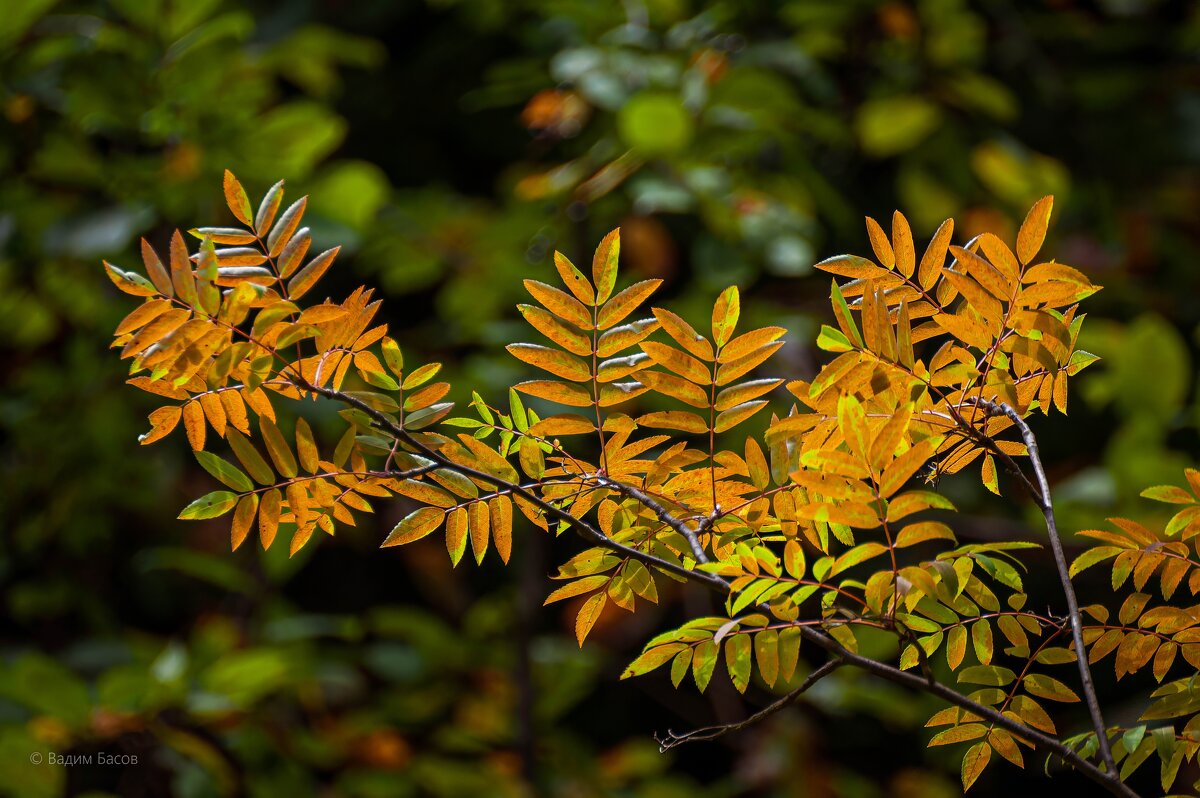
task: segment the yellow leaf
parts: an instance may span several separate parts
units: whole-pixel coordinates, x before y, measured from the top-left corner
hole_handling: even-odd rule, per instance
[[[814,268],[833,274],[859,280],[878,278],[891,274],[888,270],[862,257],[850,255],[841,255],[828,258],[815,264]]]
[[[600,304],[609,299],[615,286],[617,276],[620,247],[620,229],[617,228],[608,233],[602,240],[595,252],[592,266],[593,280],[596,292],[596,303]]]
[[[911,229],[906,218],[897,210],[893,213],[892,224],[892,242],[896,265],[901,274],[907,277],[911,277],[915,269],[915,251]]]
[[[277,263],[278,274],[281,279],[287,279],[296,271],[307,254],[312,242],[311,234],[308,227],[298,229],[280,253]]]
[[[757,398],[779,386],[784,380],[768,378],[744,382],[724,389],[717,394],[715,398],[714,406],[717,411],[723,411],[749,400]]]
[[[717,361],[722,364],[730,363],[757,351],[762,347],[774,342],[787,332],[786,328],[778,327],[766,327],[746,332],[729,342],[722,350]]]
[[[114,335],[120,335],[131,332],[141,328],[170,309],[171,303],[165,299],[158,299],[145,302],[125,317],[115,330]]]
[[[233,429],[228,429],[226,439],[237,457],[250,475],[261,485],[271,485],[274,480],[274,474],[265,461],[248,439]]]
[[[574,435],[594,432],[596,428],[594,422],[578,414],[560,414],[543,419],[532,425],[529,429],[529,434],[541,437],[550,437],[558,435]]]
[[[151,412],[148,417],[152,427],[151,431],[140,436],[138,441],[143,445],[147,445],[156,441],[170,433],[179,422],[181,415],[181,408],[177,406],[165,406]]]
[[[870,241],[878,262],[888,269],[894,268],[896,264],[895,255],[886,233],[872,217],[866,217],[866,224]]]
[[[214,393],[206,393],[199,396],[198,398],[209,424],[219,436],[223,437],[228,421],[228,416],[220,394]],[[227,393],[236,396],[236,391],[223,391]]]
[[[491,475],[509,482],[517,482],[519,477],[516,471],[510,463],[496,451],[492,449],[486,444],[466,434],[460,434],[458,438],[474,457],[475,461],[472,465]]]
[[[703,433],[708,432],[708,425],[706,421],[694,413],[683,411],[665,411],[651,413],[640,416],[636,420],[638,425],[662,429],[672,429],[692,433]]]
[[[289,479],[295,477],[298,472],[296,459],[282,434],[273,422],[268,419],[260,418],[259,424],[265,446],[279,473]]]
[[[986,328],[977,321],[966,316],[955,314],[939,313],[934,318],[934,322],[940,327],[963,342],[980,350],[986,351],[991,345],[993,340]]]
[[[310,539],[317,523],[311,522],[298,527],[293,535],[289,548],[289,557],[293,557]]]
[[[457,566],[465,551],[469,521],[467,510],[462,507],[456,507],[446,515],[445,526],[445,541],[452,565]]]
[[[108,276],[115,286],[123,292],[131,295],[145,297],[154,296],[157,292],[155,288],[150,281],[138,274],[121,270],[106,261],[102,262]]]
[[[1011,763],[1023,768],[1023,756],[1012,735],[1001,729],[994,729],[989,732],[987,741],[993,749]]]
[[[234,390],[223,390],[219,395],[228,423],[241,432],[248,435],[250,431],[245,399],[240,391]],[[273,410],[260,389],[256,394],[264,397],[266,411],[261,404],[256,407],[256,413],[261,416],[265,415],[273,420]],[[217,429],[216,423],[211,421],[215,414],[209,414],[210,421],[221,436],[224,436],[224,428]],[[206,404],[206,413],[208,409]]]
[[[1006,244],[993,233],[985,232],[978,237],[977,241],[979,249],[983,252],[989,262],[1002,277],[1007,286],[1004,292],[1005,297],[1011,297],[1014,287],[1020,282],[1020,269],[1016,258]]]
[[[950,250],[955,255],[956,261],[955,266],[961,264],[958,270],[961,273],[967,273],[972,277],[996,299],[1007,302],[1011,300],[1014,294],[1017,283],[1015,276],[1007,277],[994,266],[970,250],[952,246]],[[997,243],[1003,248],[1003,244],[996,239]],[[969,302],[974,298],[968,297]]]
[[[736,286],[730,286],[723,291],[714,305],[711,324],[713,339],[718,348],[724,346],[730,339],[736,327],[740,313],[740,296]]]
[[[586,278],[565,255],[555,250],[553,258],[557,270],[564,284],[579,301],[585,305],[595,305],[595,293],[593,288]]]
[[[768,404],[767,400],[761,399],[744,402],[720,413],[716,416],[713,426],[714,432],[721,433],[729,430],[748,419]]]
[[[879,481],[880,494],[884,499],[889,498],[905,484],[919,469],[923,467],[936,450],[942,441],[942,437],[935,437],[916,443],[907,451],[895,459],[884,471]]]
[[[470,505],[468,509],[470,536],[472,551],[477,564],[481,563],[487,550],[489,538],[490,515],[488,505],[481,500]]]
[[[578,642],[581,649],[584,641],[599,618],[605,605],[607,596],[605,592],[598,592],[585,601],[576,618],[575,631]]]

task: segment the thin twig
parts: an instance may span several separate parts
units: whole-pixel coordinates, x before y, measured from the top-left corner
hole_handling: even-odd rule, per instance
[[[794,702],[817,682],[834,671],[844,663],[840,658],[831,659],[814,671],[797,687],[769,705],[741,721],[713,726],[699,728],[691,731],[678,734],[669,730],[665,738],[656,738],[661,753],[688,742],[710,740],[747,728],[776,713]]]
[[[1005,415],[1016,425],[1023,439],[1037,482],[1038,490],[1035,498],[1043,514],[1058,574],[1066,601],[1082,689],[1098,740],[1099,750],[1110,775],[1116,773],[1116,767],[1107,736],[1107,729],[1097,697],[1084,642],[1081,615],[1060,536],[1057,529],[1048,481],[1041,461],[1036,439],[1027,423],[1014,408],[1007,404],[974,398],[973,402],[990,415]]]

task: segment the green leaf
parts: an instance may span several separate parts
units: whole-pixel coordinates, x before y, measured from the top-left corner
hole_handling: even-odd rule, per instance
[[[1195,504],[1198,500],[1185,490],[1179,487],[1171,485],[1159,485],[1146,488],[1140,495],[1145,498],[1160,502],[1178,504]]]
[[[1119,547],[1109,546],[1090,548],[1081,554],[1072,562],[1069,571],[1069,576],[1073,578],[1082,571],[1096,564],[1116,556],[1123,550]]]
[[[1025,690],[1033,696],[1063,702],[1079,702],[1079,697],[1069,687],[1062,682],[1052,677],[1040,674],[1030,674],[1025,677],[1023,682]]]
[[[979,665],[965,668],[958,675],[958,682],[961,683],[1000,687],[1010,684],[1016,680],[1016,675],[1011,669],[999,666],[985,665]]]
[[[752,642],[748,634],[736,634],[728,637],[725,641],[725,653],[726,665],[735,688],[740,692],[744,693],[748,685],[750,677],[752,657]]]
[[[986,742],[981,742],[970,748],[964,758],[962,764],[961,775],[964,792],[968,790],[986,767],[990,760],[991,748]]]
[[[203,520],[218,517],[232,510],[238,501],[238,495],[229,491],[216,491],[197,499],[184,508],[178,517],[181,520]]]
[[[693,675],[698,688],[702,694],[706,690],[716,665],[719,645],[710,639],[700,643],[695,647],[693,655]]]
[[[863,346],[863,340],[843,295],[835,279],[831,284],[831,298],[835,314],[844,334],[854,347],[860,350]]]
[[[195,457],[203,468],[214,477],[227,486],[239,492],[247,492],[253,490],[253,484],[244,472],[219,456],[207,451],[200,450],[194,452]]]
[[[828,325],[822,325],[816,343],[820,350],[837,353],[851,351],[853,348],[848,338],[840,331]]]
[[[431,507],[422,507],[412,512],[398,523],[381,545],[387,547],[407,544],[423,538],[438,528],[446,515],[442,509]]]
[[[679,652],[688,648],[686,643],[672,643],[666,645],[658,646],[647,650],[638,657],[625,669],[620,678],[624,679],[645,674],[654,670],[676,656]]]
[[[269,485],[274,483],[274,474],[266,462],[248,439],[236,430],[231,427],[226,429],[226,439],[238,459],[256,482],[262,485]]]

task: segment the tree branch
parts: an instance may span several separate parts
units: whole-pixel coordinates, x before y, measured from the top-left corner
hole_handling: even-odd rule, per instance
[[[1005,415],[1016,425],[1026,446],[1038,487],[1035,498],[1043,514],[1058,574],[1066,601],[1077,663],[1086,704],[1094,726],[1102,758],[1110,774],[1117,773],[1107,734],[1107,729],[1095,690],[1082,633],[1082,619],[1061,540],[1056,524],[1048,481],[1041,461],[1036,439],[1027,423],[1014,408],[1007,404],[981,399],[972,400],[989,415]]]

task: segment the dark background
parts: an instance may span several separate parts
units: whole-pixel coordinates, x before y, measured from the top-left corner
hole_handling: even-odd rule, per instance
[[[288,559],[285,545],[229,554],[226,524],[176,522],[178,510],[210,485],[179,433],[148,449],[136,443],[154,398],[128,388],[107,336],[132,304],[102,277],[101,257],[131,268],[139,235],[163,247],[173,228],[230,222],[221,200],[221,170],[231,168],[254,195],[286,177],[291,197],[307,192],[316,247],[345,245],[323,289],[336,297],[365,282],[383,291],[387,319],[410,359],[443,360],[461,401],[473,386],[495,402],[522,372],[500,349],[525,334],[515,310],[524,277],[548,278],[555,247],[584,263],[601,235],[620,223],[624,274],[665,278],[660,300],[697,322],[725,284],[742,287],[745,324],[783,323],[792,330],[776,367],[787,376],[811,377],[819,361],[810,343],[827,313],[828,280],[810,268],[822,256],[869,250],[861,217],[906,212],[920,240],[953,214],[959,242],[986,228],[1011,238],[1028,205],[1047,192],[1057,196],[1048,251],[1107,287],[1090,301],[1082,346],[1105,359],[1077,381],[1070,414],[1036,421],[1066,530],[1086,529],[1112,514],[1155,519],[1141,487],[1179,481],[1198,449],[1194,361],[1200,317],[1200,14],[1194,4],[1140,0],[1012,2],[735,2],[538,0],[328,1],[7,0],[0,18],[0,519],[0,791],[15,796],[898,796],[958,795],[958,750],[924,750],[923,722],[938,704],[859,677],[823,683],[808,704],[738,737],[659,756],[651,734],[741,716],[770,698],[754,686],[743,700],[717,679],[706,697],[655,676],[618,683],[619,672],[653,633],[709,607],[691,593],[631,617],[605,615],[582,653],[571,638],[572,607],[539,608],[554,568],[575,545],[518,531],[513,567],[451,568],[435,539],[399,550],[376,547],[405,508],[391,505]],[[967,473],[942,483],[965,513],[955,526],[962,538],[1042,534],[1024,498],[989,499]],[[1066,773],[1045,781],[1039,757],[1027,756],[1028,772],[993,763],[971,795],[1091,789]],[[1098,670],[1111,720],[1133,722],[1150,677],[1114,683],[1107,663]],[[137,756],[137,765],[31,765],[31,752]],[[1060,729],[1084,730],[1086,719],[1065,712]]]

